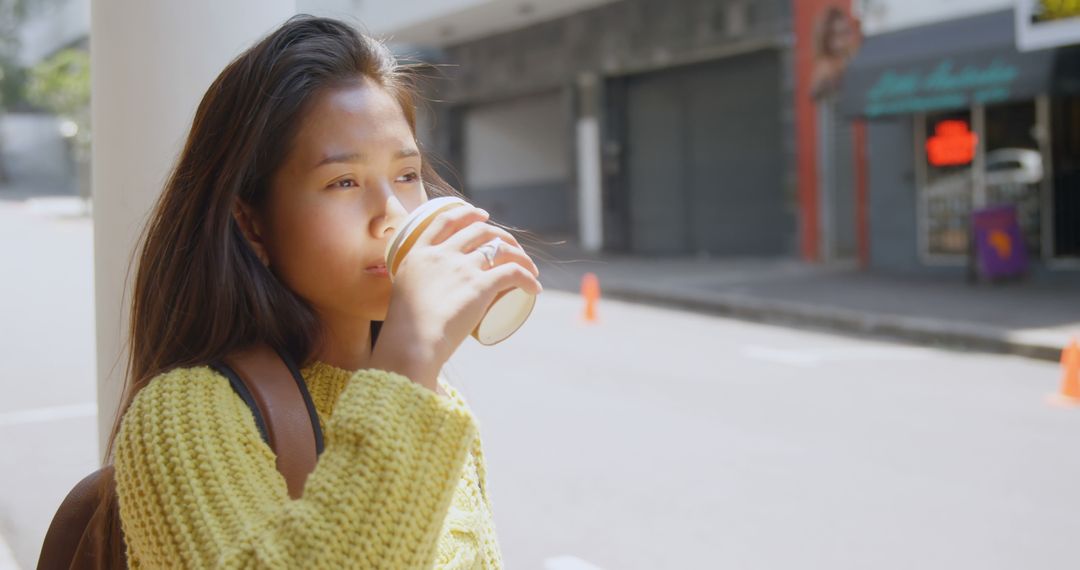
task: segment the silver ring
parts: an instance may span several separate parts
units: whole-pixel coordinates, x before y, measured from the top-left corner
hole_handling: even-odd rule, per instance
[[[492,269],[495,265],[495,259],[498,253],[500,245],[504,242],[499,238],[494,238],[494,239],[478,247],[477,250],[481,252],[486,261],[487,269]]]

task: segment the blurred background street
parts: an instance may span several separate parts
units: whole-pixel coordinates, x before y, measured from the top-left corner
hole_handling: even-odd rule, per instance
[[[0,373],[0,570],[35,568],[45,530],[65,492],[96,467],[124,358],[124,271],[136,236],[186,133],[197,99],[228,60],[292,13],[339,17],[384,38],[398,55],[428,61],[418,135],[442,174],[495,221],[515,229],[540,266],[545,290],[527,324],[504,343],[486,348],[468,339],[446,369],[481,421],[498,533],[507,568],[512,570],[866,568],[1066,569],[1080,565],[1074,544],[1080,533],[1080,372],[1064,365],[1070,340],[1080,336],[1080,2],[1039,0],[432,0],[389,3],[354,0],[192,0],[184,4],[86,0],[0,0]],[[586,285],[594,277],[601,293],[588,320]]]
[[[546,568],[545,562],[571,556],[601,568],[1072,568],[1074,538],[1080,530],[1079,456],[1072,452],[1080,424],[1079,411],[1047,404],[1059,381],[1057,365],[1019,357],[944,350],[738,321],[603,299],[596,324],[583,323],[580,297],[548,289],[525,329],[496,348],[466,342],[446,371],[472,405],[481,421],[497,519],[508,568]],[[0,301],[6,323],[0,345],[8,384],[0,411],[2,531],[22,568],[33,568],[52,509],[74,481],[95,465],[92,315],[88,219],[70,217],[53,203],[52,211],[35,202],[0,202],[0,240],[6,275],[20,275]],[[579,271],[569,262],[544,274]],[[35,242],[35,257],[23,252],[26,240]]]

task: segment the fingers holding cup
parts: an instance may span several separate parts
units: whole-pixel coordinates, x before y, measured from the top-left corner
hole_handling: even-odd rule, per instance
[[[467,253],[472,253],[486,246],[485,250],[494,250],[494,263],[489,266],[486,262],[483,266],[486,270],[508,261],[516,261],[535,276],[539,275],[538,267],[510,233],[503,229],[483,222],[474,222],[445,241],[446,246]]]

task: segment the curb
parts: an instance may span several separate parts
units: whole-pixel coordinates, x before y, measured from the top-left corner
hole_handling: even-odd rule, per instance
[[[916,343],[1020,356],[1040,360],[1058,362],[1064,343],[1051,334],[1034,331],[1016,332],[968,323],[962,323],[930,318],[880,314],[787,301],[764,300],[737,294],[707,293],[685,290],[653,290],[607,283],[603,295],[621,300],[695,311],[749,321],[817,328],[846,333],[866,334],[903,340]]]

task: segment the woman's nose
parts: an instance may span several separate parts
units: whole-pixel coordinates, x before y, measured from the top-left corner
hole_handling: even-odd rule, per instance
[[[386,188],[385,190],[378,193],[382,202],[382,212],[372,221],[372,234],[375,239],[382,239],[391,236],[401,227],[408,215],[408,211],[390,188]]]

